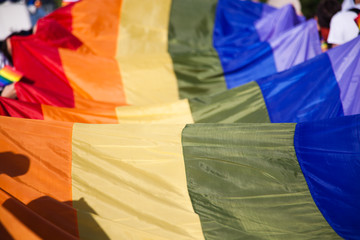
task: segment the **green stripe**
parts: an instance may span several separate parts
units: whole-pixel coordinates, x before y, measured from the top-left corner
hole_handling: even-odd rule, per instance
[[[197,124],[188,126],[183,130],[182,141],[189,192],[195,212],[199,214],[206,239],[307,239],[337,239],[337,235],[327,223],[314,203],[298,163],[293,145],[293,140],[295,124]]]
[[[217,0],[205,0],[201,1],[185,0],[173,0],[171,8],[168,40],[169,44],[168,49],[173,61],[175,73],[178,80],[179,92],[181,98],[189,98],[205,94],[209,94],[221,91],[226,90],[226,86],[223,74],[223,70],[217,53],[213,47],[213,33],[215,13]]]
[[[265,103],[260,88],[256,82],[251,82],[240,87],[229,90],[213,96],[206,96],[190,99],[189,102],[193,118],[196,123],[241,123],[239,122],[248,123],[269,123],[270,121]]]

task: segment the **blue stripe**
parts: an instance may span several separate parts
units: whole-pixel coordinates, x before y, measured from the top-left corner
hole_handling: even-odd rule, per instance
[[[313,120],[318,120],[337,117],[344,115],[342,105],[340,98],[340,91],[329,58],[327,54],[322,54],[314,58],[283,72],[257,80],[262,92],[268,111],[271,122],[301,122]]]
[[[213,42],[215,48],[219,46],[238,46],[252,44],[260,40],[254,25],[255,21],[261,18],[263,13],[263,4],[255,3],[248,1],[220,0],[217,2],[215,21],[214,25]]]
[[[214,27],[213,44],[218,54],[224,72],[227,88],[230,89],[267,75],[277,72],[272,52],[270,45],[266,42],[261,43],[258,33],[255,27],[255,22],[264,16],[264,11],[268,13],[276,10],[271,8],[264,9],[265,5],[248,1],[219,0],[217,7]]]
[[[273,74],[277,72],[272,48],[270,47],[269,43],[265,42],[260,42],[250,46],[234,48],[230,47],[224,48],[217,48],[218,55],[221,62],[225,77],[226,84],[228,89],[240,86],[254,80]]]
[[[302,123],[298,124],[295,131],[294,144],[298,160],[308,185],[313,198],[319,209],[328,222],[337,233],[342,237],[346,239],[360,239],[360,138],[360,115],[353,115],[353,116],[331,119],[313,123]]]
[[[0,87],[3,87],[4,86],[12,83],[13,82],[9,80],[0,75]]]

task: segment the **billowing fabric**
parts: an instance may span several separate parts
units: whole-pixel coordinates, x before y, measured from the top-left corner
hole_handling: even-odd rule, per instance
[[[215,93],[227,89],[239,86],[253,80],[284,70],[313,57],[320,53],[318,36],[315,22],[311,22],[300,27],[295,27],[304,22],[303,18],[297,17],[293,10],[287,14],[283,12],[289,12],[288,7],[277,11],[265,5],[248,1],[225,1],[213,1],[198,2],[190,1],[173,1],[170,18],[169,37],[169,50],[174,63],[174,68],[178,81],[180,96],[188,98]],[[274,18],[278,19],[275,24],[265,27],[265,23]],[[189,26],[198,26],[190,29]],[[258,38],[260,34],[264,39]],[[213,14],[213,9],[217,10]]]
[[[320,44],[317,32],[317,25],[314,19],[301,24],[282,34],[282,35],[267,42],[261,42],[251,45],[251,47],[225,48],[217,48],[225,73],[225,77],[228,88],[233,88],[254,80],[286,70],[296,65],[312,58],[320,54]]]
[[[359,113],[359,104],[358,91],[359,79],[357,70],[359,66],[359,51],[353,51],[354,47],[359,47],[360,41],[360,37],[346,44],[337,47],[312,59],[283,72],[257,80],[260,87],[272,122],[295,122],[310,121],[316,119],[323,119]]]
[[[311,58],[321,52],[317,41],[309,41],[308,34],[317,38],[314,28],[307,25],[300,30],[305,34],[298,34],[299,30],[292,32],[293,28],[304,22],[303,18],[297,16],[291,8],[276,10],[263,4],[244,1],[204,1],[157,0],[147,1],[144,7],[132,0],[96,2],[85,0],[57,10],[40,21],[35,34],[26,38],[13,37],[12,41],[15,66],[31,81],[26,83],[22,82],[16,88],[20,100],[62,107],[87,108],[91,102],[115,105],[143,105],[164,103],[182,98],[191,97],[213,93],[240,85],[264,76],[278,72]],[[248,34],[255,36],[252,44],[236,42],[232,43],[226,39],[249,39]],[[277,23],[268,27],[263,23],[268,23],[271,18]],[[240,29],[250,29],[249,33]],[[249,9],[256,9],[253,14]]]
[[[1,190],[0,204],[1,234],[16,238],[76,239],[80,238],[101,239],[216,239],[220,237],[230,239],[242,237],[252,239],[336,239],[340,236],[351,239],[357,237],[358,225],[358,203],[359,187],[355,183],[359,177],[358,159],[359,143],[355,137],[359,126],[358,115],[320,122],[275,124],[164,124],[85,124],[0,117]],[[333,174],[342,178],[332,178]],[[325,174],[329,170],[332,174]]]
[[[94,123],[137,122],[163,122],[172,123],[212,122],[223,123],[246,122],[297,122],[318,120],[337,117],[350,114],[344,113],[343,106],[355,106],[350,113],[359,114],[360,110],[356,107],[359,100],[353,87],[357,84],[357,76],[356,67],[359,63],[359,52],[348,51],[359,43],[359,39],[338,47],[313,59],[294,67],[289,70],[244,85],[215,95],[195,97],[185,101],[176,101],[163,104],[147,106],[131,106],[123,107],[119,106],[105,107],[101,104],[95,105],[92,101],[92,108],[82,109],[57,108],[51,106],[27,103],[1,98],[0,103],[2,108],[1,115],[29,118]],[[345,52],[335,58],[334,51]],[[34,107],[36,115],[32,115]]]

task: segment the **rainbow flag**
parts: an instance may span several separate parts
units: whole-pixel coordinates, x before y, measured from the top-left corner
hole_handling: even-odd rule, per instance
[[[84,103],[91,101],[108,103],[114,105],[142,105],[171,102],[179,99],[215,93],[288,68],[313,57],[321,52],[315,22],[304,22],[303,18],[295,16],[292,8],[274,9],[266,5],[239,0],[235,5],[229,1],[205,1],[155,0],[147,1],[146,10],[155,14],[143,14],[143,6],[132,0],[116,1],[89,1],[85,0],[59,9],[39,22],[38,30],[35,35],[25,38],[11,38],[13,50],[17,57],[14,64],[31,80],[32,84],[21,83],[16,89],[20,100],[63,107],[84,108]],[[264,22],[268,17],[278,20],[275,25],[271,25],[272,32]],[[253,39],[253,42],[237,42],[232,45],[230,39],[240,38],[243,33],[243,39]],[[226,17],[229,12],[234,21]],[[258,66],[263,66],[260,72]]]
[[[7,65],[0,69],[0,87],[4,87],[6,85],[17,82],[23,77],[22,73],[14,69],[13,67]]]
[[[360,237],[360,206],[358,200],[360,196],[360,166],[359,162],[360,146],[358,136],[360,116],[356,115],[318,122],[269,124],[115,124],[82,124],[0,117],[0,186],[0,234],[17,239],[173,239],[232,239],[236,238],[283,239],[356,239]]]
[[[242,86],[213,95],[173,101],[166,103],[143,106],[115,106],[103,108],[104,105],[92,105],[92,107],[82,109],[76,108],[63,108],[42,104],[11,100],[11,99],[0,98],[0,115],[37,119],[54,120],[89,123],[189,123],[213,122],[222,123],[247,122],[298,122],[319,120],[347,115],[360,114],[359,94],[355,94],[360,90],[353,86],[357,78],[357,66],[360,60],[359,53],[350,50],[360,48],[360,37],[350,42],[342,45],[288,70],[246,84]]]

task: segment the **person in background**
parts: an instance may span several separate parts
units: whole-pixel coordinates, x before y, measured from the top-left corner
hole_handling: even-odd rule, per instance
[[[359,35],[359,25],[356,23],[356,19],[360,20],[360,0],[353,0],[354,5],[353,8],[343,11],[339,12],[332,17],[330,24],[330,29],[328,38],[328,42],[334,45],[334,46],[342,44],[347,42],[355,38]]]
[[[42,18],[56,9],[56,6],[53,0],[26,0],[27,7],[30,14],[31,22],[33,27],[36,23],[37,23],[38,19]]]
[[[322,46],[321,44],[322,51],[326,51],[332,47],[332,45],[328,43],[328,37],[330,29],[330,22],[332,18],[335,14],[341,10],[341,4],[336,0],[323,0],[318,4],[315,19],[317,20],[319,31]]]
[[[352,8],[354,8],[355,4],[353,0],[344,0],[342,4],[342,11],[346,11]]]

